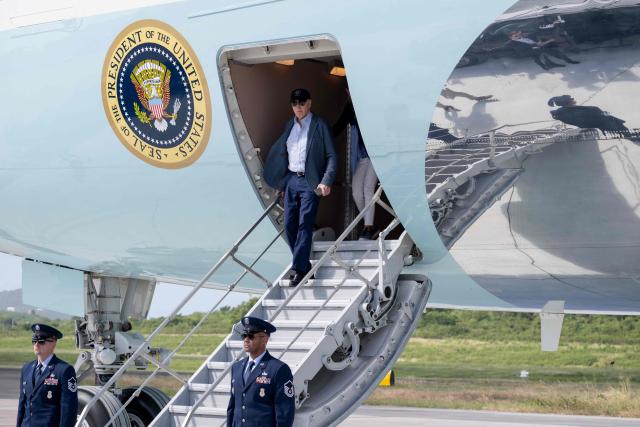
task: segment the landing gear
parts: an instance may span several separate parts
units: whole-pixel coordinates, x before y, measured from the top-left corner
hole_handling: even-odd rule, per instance
[[[150,424],[151,422],[169,402],[169,397],[157,388],[151,387],[144,387],[139,394],[125,409],[129,415],[130,425],[133,427],[144,427]],[[137,388],[133,387],[124,389],[120,398],[123,405],[133,394]]]
[[[169,397],[160,390],[153,387],[144,387],[139,394],[116,418],[110,426],[115,427],[144,427],[150,424],[151,422],[169,402]],[[133,394],[137,388],[132,387],[123,390],[119,399],[110,392],[104,393],[100,399],[89,412],[83,422],[81,427],[103,427]],[[78,414],[82,411],[89,401],[98,393],[101,387],[93,386],[82,386],[77,388],[79,401]]]
[[[100,399],[90,410],[80,426],[84,427],[103,427],[122,406],[119,400],[111,393],[107,392],[102,395]],[[80,414],[84,408],[95,395],[100,391],[101,387],[91,386],[80,386],[77,391],[78,395],[78,414]],[[116,427],[132,427],[125,410],[116,417],[111,426]]]

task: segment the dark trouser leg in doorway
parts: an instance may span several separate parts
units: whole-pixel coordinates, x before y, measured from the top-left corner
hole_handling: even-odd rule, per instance
[[[292,268],[297,272],[292,281],[292,285],[296,285],[296,277],[298,282],[309,270],[311,267],[309,260],[312,243],[313,228],[319,202],[319,198],[310,187],[304,176],[298,176],[294,174],[290,174],[285,191],[285,229],[288,241],[293,254]]]

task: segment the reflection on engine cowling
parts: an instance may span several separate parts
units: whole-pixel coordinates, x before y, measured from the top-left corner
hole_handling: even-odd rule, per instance
[[[426,152],[426,186],[433,220],[445,245],[465,271],[482,286],[511,303],[527,306],[518,292],[535,288],[564,300],[563,290],[580,291],[593,299],[615,293],[630,306],[640,307],[640,108],[640,8],[635,1],[559,1],[530,0],[517,2],[481,33],[461,59],[444,86],[429,125]]]

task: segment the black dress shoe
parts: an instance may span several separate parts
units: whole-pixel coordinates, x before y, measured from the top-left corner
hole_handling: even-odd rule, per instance
[[[295,273],[291,279],[290,282],[289,286],[292,287],[296,287],[300,282],[304,276],[304,274],[296,273]]]
[[[289,285],[290,287],[294,287],[298,285],[307,273],[295,273],[291,279]],[[315,274],[309,278],[309,280],[314,279],[315,279]]]

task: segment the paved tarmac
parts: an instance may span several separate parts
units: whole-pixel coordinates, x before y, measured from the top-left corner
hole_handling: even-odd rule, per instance
[[[20,370],[14,369],[0,368],[0,399],[14,399],[17,397],[19,390],[19,386]]]
[[[564,427],[640,427],[640,419],[600,417],[575,416],[479,411],[383,407],[361,406],[357,411],[341,424],[341,427],[387,427],[391,426],[414,427]],[[19,371],[15,369],[6,369],[0,368],[0,427],[14,427],[16,418],[19,377]]]
[[[640,419],[605,417],[575,416],[481,411],[406,408],[394,407],[380,407],[362,406],[339,426],[344,427],[387,427],[391,426],[416,427],[544,427],[640,427]]]
[[[362,406],[341,425],[341,427],[387,427],[392,426],[415,427],[557,427],[640,427],[640,419],[627,419],[608,417],[565,416],[557,415],[506,413],[483,411],[445,410],[390,407],[380,407]],[[15,427],[17,399],[0,399],[0,427]]]

